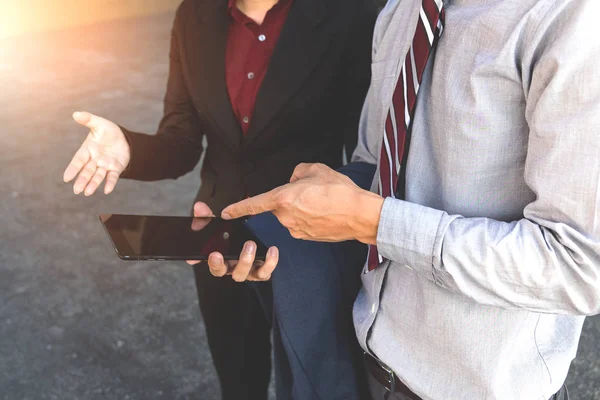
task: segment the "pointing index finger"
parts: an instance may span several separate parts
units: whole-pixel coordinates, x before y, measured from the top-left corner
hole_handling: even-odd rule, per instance
[[[277,206],[276,196],[280,188],[278,188],[271,191],[241,201],[231,205],[224,209],[222,213],[222,219],[234,219],[250,215],[255,215],[270,211],[276,210]]]

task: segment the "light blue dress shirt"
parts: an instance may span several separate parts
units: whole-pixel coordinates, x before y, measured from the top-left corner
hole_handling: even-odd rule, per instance
[[[549,399],[564,383],[571,361],[575,356],[585,316],[600,313],[600,41],[598,37],[599,0],[447,0],[444,33],[427,67],[417,103],[408,161],[406,201],[387,198],[382,209],[377,241],[380,253],[390,261],[363,275],[363,286],[354,306],[354,325],[361,345],[392,368],[402,381],[425,400]],[[415,31],[421,0],[390,0],[378,19],[374,39],[372,81],[362,114],[358,147],[352,159],[376,164],[379,157],[384,121],[403,60]]]

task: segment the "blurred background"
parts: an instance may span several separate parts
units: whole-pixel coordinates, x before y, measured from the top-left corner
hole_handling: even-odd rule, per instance
[[[154,133],[160,119],[167,72],[169,34],[178,0],[0,0],[0,227],[0,400],[74,399],[219,399],[219,393],[197,303],[191,268],[184,263],[119,262],[96,216],[108,212],[187,215],[200,181],[198,169],[180,180],[152,183],[121,181],[113,195],[74,196],[71,185],[62,183],[62,172],[88,132],[71,121],[71,112],[85,109],[139,132]],[[577,359],[573,362],[568,381],[572,399],[600,399],[600,317],[587,319]]]

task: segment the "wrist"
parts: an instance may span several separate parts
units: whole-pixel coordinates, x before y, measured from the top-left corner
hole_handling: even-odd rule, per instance
[[[353,201],[353,211],[349,219],[349,223],[355,239],[363,243],[375,245],[377,241],[377,235],[381,211],[383,207],[384,198],[377,194],[360,189],[358,189],[355,201]]]
[[[122,157],[120,161],[122,162],[124,171],[128,169],[131,159],[131,144],[130,139],[120,127],[118,127],[121,133],[121,139],[122,137],[119,153]]]

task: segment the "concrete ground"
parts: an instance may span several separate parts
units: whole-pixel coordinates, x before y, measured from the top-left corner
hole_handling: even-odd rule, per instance
[[[74,399],[217,399],[219,394],[196,299],[191,269],[184,263],[120,262],[112,251],[96,216],[104,212],[186,215],[200,180],[197,171],[177,181],[153,183],[122,181],[113,195],[75,196],[61,178],[63,170],[87,132],[70,121],[73,110],[88,110],[138,131],[153,132],[161,116],[161,102],[165,85],[170,24],[174,15],[170,14],[120,21],[48,34],[0,41],[0,292],[0,400]],[[568,381],[573,400],[600,399],[600,318],[591,318],[587,321],[578,356],[571,369]]]

